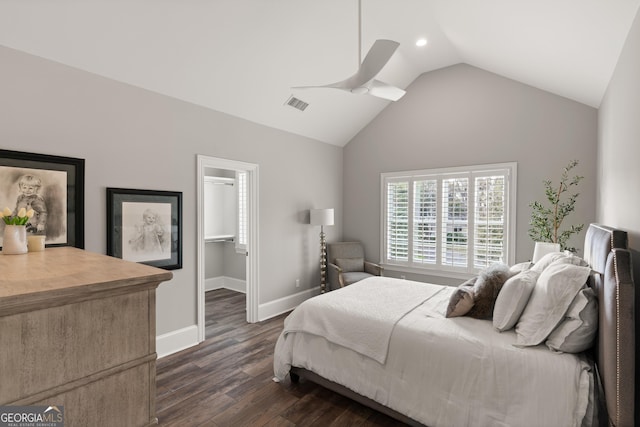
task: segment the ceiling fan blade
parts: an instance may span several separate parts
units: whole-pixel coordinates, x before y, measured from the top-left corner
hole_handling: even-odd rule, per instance
[[[385,99],[393,101],[397,101],[405,95],[406,91],[394,86],[385,83],[377,80],[373,80],[369,86],[369,90],[368,94],[374,96]]]
[[[354,82],[356,87],[361,86],[373,79],[387,64],[400,44],[391,40],[376,40],[360,65],[357,73],[352,78],[356,78]]]
[[[373,79],[379,73],[389,60],[399,45],[399,43],[391,40],[380,39],[375,41],[356,73],[347,79],[337,82],[325,85],[294,87],[291,89],[331,88],[340,89],[358,94],[369,93],[374,96],[395,101],[403,96],[405,91],[382,82]]]

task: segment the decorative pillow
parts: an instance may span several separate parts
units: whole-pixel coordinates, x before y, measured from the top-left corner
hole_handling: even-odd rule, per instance
[[[449,302],[446,313],[447,318],[464,316],[474,305],[473,296],[473,285],[477,279],[475,277],[461,284],[451,296]]]
[[[490,319],[493,314],[495,301],[503,285],[510,276],[509,267],[505,264],[497,263],[488,267],[482,271],[473,286],[473,306],[466,315],[470,317],[481,319]]]
[[[539,275],[536,271],[530,270],[525,270],[508,279],[504,284],[498,295],[495,304],[493,315],[493,326],[499,331],[505,331],[514,327],[524,310],[536,284]]]
[[[521,263],[515,264],[509,268],[509,273],[513,276],[517,274],[530,269],[533,265],[533,263],[529,261],[525,262]]]
[[[540,274],[530,298],[516,326],[517,339],[516,346],[533,346],[542,343],[562,320],[572,301],[585,284],[590,273],[590,268],[568,264],[557,263],[550,265]]]
[[[552,332],[547,339],[546,344],[551,350],[560,352],[573,353],[581,352],[591,347],[597,332],[598,326],[598,304],[596,296],[591,288],[586,287],[577,294],[569,307],[564,319]]]
[[[342,272],[360,272],[364,271],[364,258],[338,258],[335,260],[337,266],[342,269]]]

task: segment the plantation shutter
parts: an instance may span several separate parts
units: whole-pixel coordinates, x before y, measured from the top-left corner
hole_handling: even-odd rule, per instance
[[[409,241],[409,181],[400,181],[398,182],[388,182],[386,196],[387,202],[386,219],[386,246],[387,260],[404,262],[408,261]]]
[[[236,244],[236,251],[243,252],[241,251],[246,251],[247,235],[247,172],[237,172],[236,176],[237,186],[237,204],[238,202],[237,210],[238,216],[237,221]]]
[[[466,267],[468,263],[468,188],[469,178],[448,178],[442,180],[442,227],[441,236],[442,258],[442,264],[457,267]]]
[[[437,260],[437,180],[431,179],[429,180],[420,180],[414,181],[413,190],[413,262],[419,264],[435,264]]]
[[[506,188],[504,175],[475,177],[474,251],[474,267],[483,268],[495,262],[504,262],[504,257],[506,218]]]
[[[453,277],[459,273],[472,274],[496,262],[514,262],[515,198],[516,163],[511,163],[381,174],[382,189],[381,260],[391,268],[395,265],[399,271],[417,272],[428,270],[449,274]]]

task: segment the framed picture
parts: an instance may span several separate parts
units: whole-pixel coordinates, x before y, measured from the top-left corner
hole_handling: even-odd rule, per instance
[[[84,181],[85,159],[74,158],[5,150],[0,150],[0,209],[7,207],[15,214],[23,207],[34,210],[34,215],[27,224],[27,234],[46,235],[45,242],[47,247],[62,246],[73,246],[84,249]],[[2,239],[2,233],[0,228],[0,247]],[[4,227],[4,222],[0,221],[0,227]]]
[[[126,260],[137,262],[169,270],[182,268],[182,192],[177,192],[112,188],[107,188],[107,254]]]

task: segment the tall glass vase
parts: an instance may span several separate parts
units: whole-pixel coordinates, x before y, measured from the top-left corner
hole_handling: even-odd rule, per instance
[[[27,246],[26,227],[23,225],[5,225],[2,247],[2,254],[8,255],[17,254],[22,254],[27,253]]]

